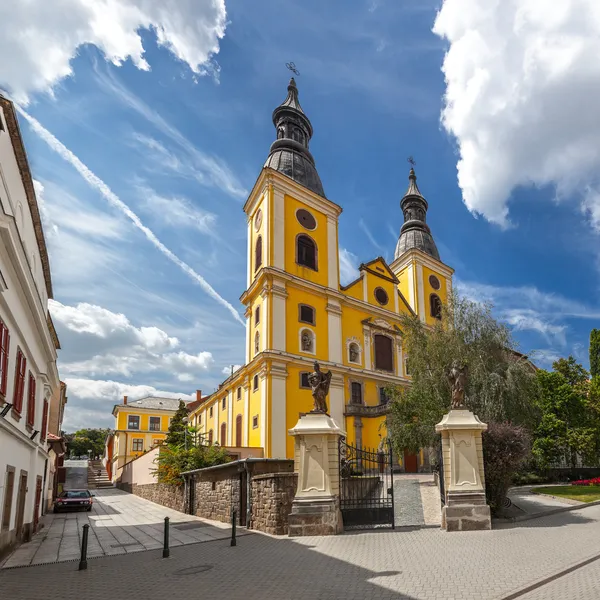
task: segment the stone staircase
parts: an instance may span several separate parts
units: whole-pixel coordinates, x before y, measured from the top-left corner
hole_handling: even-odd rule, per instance
[[[88,462],[88,489],[105,488],[113,487],[112,483],[109,479],[105,468],[100,460],[93,460]]]

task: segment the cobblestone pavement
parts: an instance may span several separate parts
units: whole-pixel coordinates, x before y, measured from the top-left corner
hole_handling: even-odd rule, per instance
[[[433,474],[399,474],[394,476],[394,495],[395,523],[396,527],[431,525],[439,525],[441,521],[439,491],[433,480]]]
[[[544,517],[492,531],[447,533],[431,528],[361,532],[330,537],[278,538],[257,534],[245,535],[233,549],[226,539],[174,548],[169,559],[162,559],[158,550],[89,560],[88,571],[77,572],[77,562],[0,570],[0,587],[3,597],[21,600],[80,600],[129,599],[133,598],[181,600],[193,598],[227,598],[231,600],[326,600],[342,598],[346,600],[500,600],[508,598],[597,600],[598,561],[524,595],[518,592],[536,583],[600,554],[600,505]]]
[[[0,566],[4,568],[72,560],[80,557],[81,537],[84,523],[89,525],[88,557],[123,554],[162,548],[164,519],[167,515],[170,519],[170,545],[176,546],[230,537],[230,530],[228,525],[207,521],[169,509],[123,491],[111,488],[94,490],[94,504],[91,512],[50,513],[44,517],[45,526],[34,537],[31,542],[21,545]]]

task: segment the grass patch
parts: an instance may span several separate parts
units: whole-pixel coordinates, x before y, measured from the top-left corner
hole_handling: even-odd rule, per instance
[[[590,502],[600,500],[600,486],[577,486],[568,485],[564,486],[558,486],[544,487],[532,489],[532,493],[543,494],[581,501],[582,502]]]

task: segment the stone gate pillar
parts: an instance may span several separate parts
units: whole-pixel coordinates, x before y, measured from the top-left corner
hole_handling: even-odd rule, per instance
[[[294,465],[298,478],[298,486],[289,517],[289,536],[330,535],[341,533],[343,526],[339,503],[339,438],[346,435],[330,416],[324,413],[311,412],[301,417],[295,427],[288,431],[295,438]]]
[[[442,512],[442,528],[449,531],[484,530],[491,529],[490,509],[486,502],[482,441],[482,432],[487,430],[487,424],[482,423],[473,413],[465,409],[452,409],[436,426],[436,431],[441,433],[444,473],[445,505]]]

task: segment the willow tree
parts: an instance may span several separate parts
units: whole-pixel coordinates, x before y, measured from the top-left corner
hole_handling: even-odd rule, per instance
[[[392,400],[388,417],[388,434],[397,452],[402,453],[405,448],[415,453],[420,448],[437,446],[439,439],[434,428],[451,406],[451,391],[446,374],[454,359],[468,368],[465,403],[482,421],[499,423],[510,422],[531,429],[535,421],[535,403],[538,393],[537,380],[532,366],[523,355],[517,352],[515,342],[507,325],[496,320],[492,314],[492,305],[472,302],[454,293],[442,311],[442,319],[432,327],[423,323],[415,316],[402,317],[404,341],[412,383],[408,388],[394,387],[389,390]]]

